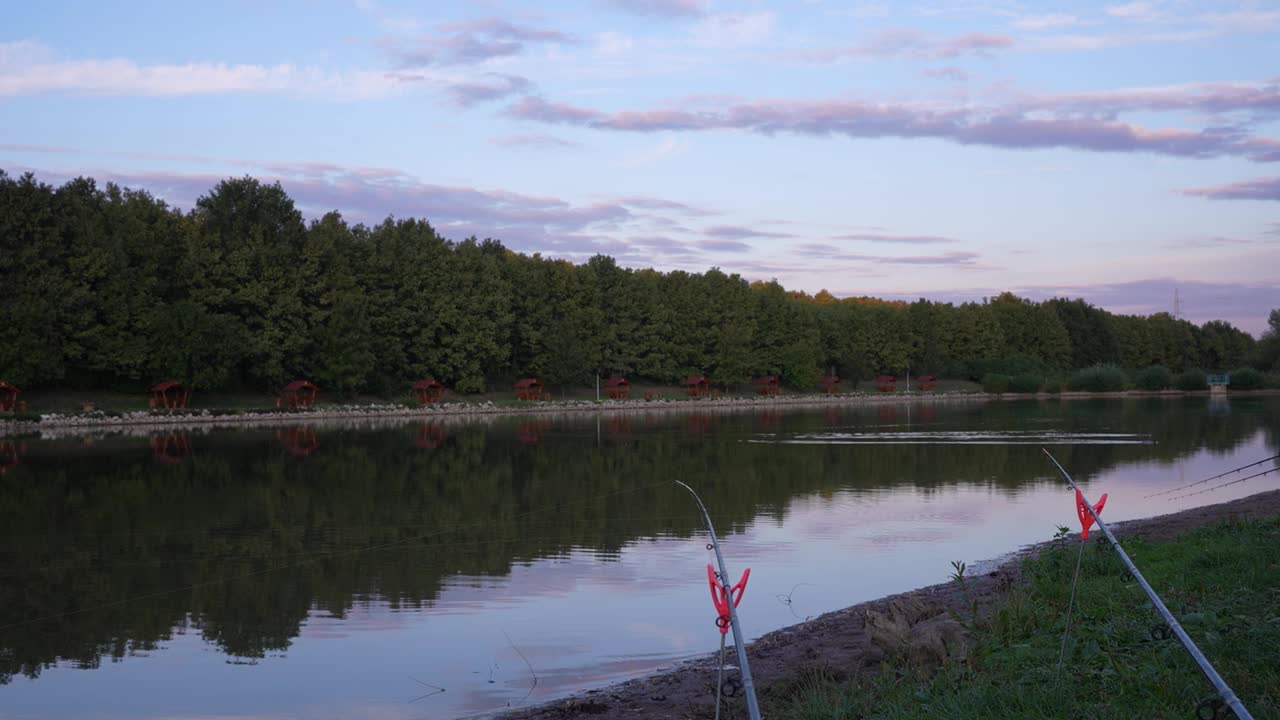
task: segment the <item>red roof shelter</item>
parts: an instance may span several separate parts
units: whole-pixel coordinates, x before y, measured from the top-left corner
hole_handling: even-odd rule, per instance
[[[413,384],[412,388],[422,404],[430,404],[441,400],[445,389],[442,383],[433,379],[425,379],[417,381]]]
[[[629,398],[630,384],[628,380],[622,377],[611,377],[606,381],[607,394],[610,399],[620,400]]]
[[[21,391],[19,388],[9,383],[0,381],[0,412],[13,412],[17,407],[17,399]]]
[[[165,380],[151,387],[152,396],[149,407],[165,409],[179,409],[188,407],[192,388],[172,380]]]
[[[709,383],[705,376],[690,376],[685,381],[687,396],[694,397],[703,397],[709,394]]]
[[[823,392],[827,394],[835,394],[841,392],[841,378],[833,375],[822,378],[821,382]]]
[[[876,380],[877,389],[882,392],[892,392],[896,390],[896,377],[892,376],[879,376]]]
[[[285,385],[282,391],[282,401],[289,408],[309,408],[314,405],[318,392],[317,386],[308,381],[302,380],[296,380]],[[278,406],[280,401],[276,401]]]
[[[544,399],[543,388],[543,383],[535,378],[523,378],[515,384],[516,397],[520,400],[535,401]]]
[[[923,375],[916,378],[916,389],[922,391],[929,391],[934,389],[937,380],[936,376],[928,375]]]
[[[762,376],[754,380],[754,384],[757,392],[762,395],[780,395],[781,391],[779,378],[776,376]]]

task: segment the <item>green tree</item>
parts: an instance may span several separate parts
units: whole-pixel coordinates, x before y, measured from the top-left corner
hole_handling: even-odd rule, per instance
[[[260,387],[277,385],[302,368],[302,351],[310,341],[300,294],[300,274],[306,231],[301,215],[279,184],[265,185],[250,177],[222,181],[209,194],[198,199],[194,213],[198,232],[181,269],[190,280],[190,298],[212,313],[235,316],[244,329],[244,363],[248,379]]]

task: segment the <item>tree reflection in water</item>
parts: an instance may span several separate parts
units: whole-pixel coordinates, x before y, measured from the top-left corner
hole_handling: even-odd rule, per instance
[[[846,428],[872,433],[888,419],[905,423],[907,408],[852,407],[790,412],[605,416],[604,442],[597,443],[596,416],[509,419],[452,427],[418,422],[380,431],[318,430],[313,426],[115,439],[34,441],[18,465],[18,443],[0,440],[0,543],[0,683],[65,660],[86,668],[154,648],[177,633],[195,632],[230,657],[244,662],[287,650],[313,610],[341,617],[359,601],[379,599],[399,608],[431,608],[447,575],[503,576],[516,561],[561,555],[577,547],[614,555],[629,542],[658,535],[684,537],[701,531],[701,521],[675,489],[628,492],[674,476],[695,484],[729,535],[763,512],[779,512],[800,496],[903,486],[926,492],[969,483],[1008,493],[1052,477],[1035,445],[959,444],[806,445],[781,453],[773,443],[748,442],[763,428],[784,437]],[[1122,401],[1086,400],[913,407],[912,412],[932,430],[1095,432],[1119,429],[1149,435],[1152,445],[1058,444],[1054,454],[1082,478],[1125,462],[1178,459],[1204,449],[1223,453],[1263,431],[1271,448],[1280,447],[1280,398],[1233,399],[1228,413],[1202,399],[1150,399]]]

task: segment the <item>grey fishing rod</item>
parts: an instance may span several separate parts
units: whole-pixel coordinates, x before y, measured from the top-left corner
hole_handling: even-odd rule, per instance
[[[700,508],[710,535],[712,549],[714,549],[718,564],[721,582],[728,601],[729,619],[734,638],[742,681],[742,685],[750,720],[760,720],[760,713],[745,648],[745,636],[741,628],[736,610],[728,573],[711,518],[703,502],[695,491],[689,485],[677,480],[676,483],[691,493]]]
[[[1173,633],[1179,640],[1217,692],[1222,702],[1230,708],[1239,720],[1253,720],[1252,716],[1244,706],[1242,702],[1215,669],[1178,622],[1129,557],[1088,499],[1084,497],[1084,505],[1131,575],[1141,587]],[[1050,459],[1073,490],[1080,490],[1069,473],[1046,448],[1041,450]]]

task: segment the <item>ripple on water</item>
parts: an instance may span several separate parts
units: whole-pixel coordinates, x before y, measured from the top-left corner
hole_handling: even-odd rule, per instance
[[[824,444],[835,445],[893,445],[912,444],[955,445],[1026,445],[1043,444],[1066,445],[1148,445],[1153,443],[1149,435],[1132,433],[1037,431],[1033,430],[1019,431],[1008,430],[988,431],[926,431],[892,432],[826,432],[797,434],[789,438],[753,439],[747,442],[804,445]]]

